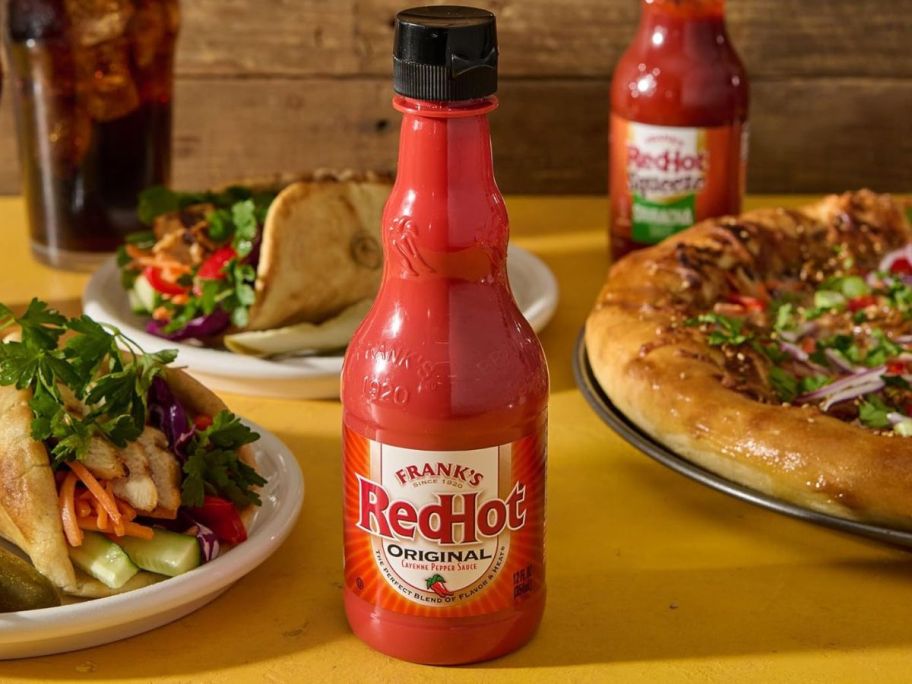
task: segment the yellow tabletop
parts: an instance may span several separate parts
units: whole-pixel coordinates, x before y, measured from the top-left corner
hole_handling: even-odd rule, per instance
[[[538,636],[524,649],[498,660],[465,668],[430,668],[399,662],[369,650],[349,632],[342,607],[341,538],[340,407],[337,401],[291,401],[225,396],[232,409],[274,431],[295,453],[303,471],[307,490],[301,518],[289,541],[277,553],[212,604],[175,623],[146,634],[90,650],[31,660],[0,662],[0,681],[81,681],[115,679],[164,682],[487,681],[515,680],[652,682],[667,681],[908,681],[912,670],[912,555],[782,517],[710,490],[669,471],[626,444],[596,417],[575,387],[571,371],[572,347],[605,272],[606,202],[600,198],[509,198],[514,241],[540,255],[556,273],[562,298],[555,318],[542,334],[552,376],[547,548],[548,607]],[[0,302],[22,305],[35,295],[68,312],[77,312],[85,276],[52,271],[33,262],[28,254],[23,207],[19,199],[0,199]],[[801,203],[802,198],[751,198],[751,206]]]

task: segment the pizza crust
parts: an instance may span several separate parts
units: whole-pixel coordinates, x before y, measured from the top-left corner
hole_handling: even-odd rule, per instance
[[[912,240],[912,231],[897,202],[886,196],[863,191],[828,198],[798,211],[762,210],[735,218],[708,220],[654,247],[633,254],[614,265],[586,325],[585,343],[594,374],[613,404],[642,429],[689,460],[725,478],[798,505],[841,517],[912,529],[912,439],[884,435],[821,413],[814,407],[764,404],[720,384],[719,350],[693,338],[668,335],[669,327],[689,305],[708,311],[724,292],[726,273],[749,270],[761,278],[800,268],[800,262],[818,258],[837,243],[847,242],[858,259],[875,265],[880,255]],[[686,262],[699,246],[711,259],[695,268]],[[735,240],[736,226],[747,226]]]

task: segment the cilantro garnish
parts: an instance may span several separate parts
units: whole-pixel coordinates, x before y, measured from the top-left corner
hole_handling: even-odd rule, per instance
[[[146,423],[147,397],[152,380],[176,357],[176,350],[164,350],[155,354],[146,354],[131,340],[113,326],[100,324],[85,316],[69,319],[37,299],[33,299],[24,313],[17,318],[8,307],[0,304],[0,331],[16,324],[21,328],[21,340],[0,344],[0,384],[32,390],[33,396],[29,403],[33,416],[31,432],[33,438],[48,444],[55,465],[84,457],[93,436],[100,435],[121,448],[140,435]],[[84,411],[75,411],[67,408],[63,393],[67,391],[82,403]],[[65,345],[59,346],[64,334],[68,335]],[[129,350],[123,354],[119,351],[119,346]]]
[[[773,328],[778,332],[786,331],[795,327],[795,308],[792,302],[773,302],[770,309],[773,313]]]
[[[802,394],[812,392],[830,383],[831,379],[824,375],[805,376],[800,380],[799,387]]]
[[[865,426],[877,429],[889,428],[891,423],[886,415],[894,410],[884,403],[884,402],[878,395],[868,395],[859,405],[859,419]]]
[[[863,362],[865,355],[852,336],[844,334],[838,334],[816,341],[816,351],[810,355],[811,360],[821,365],[826,365],[830,362],[824,351],[827,349],[832,349],[838,352],[849,362],[853,364],[859,364]]]
[[[707,313],[685,321],[685,325],[692,327],[700,325],[706,325],[711,327],[706,341],[713,346],[731,345],[738,346],[752,339],[753,335],[748,332],[742,332],[744,323],[743,319],[731,317],[716,313]]]
[[[202,506],[206,493],[217,495],[230,499],[237,507],[261,503],[253,488],[267,483],[252,467],[241,461],[237,454],[239,447],[257,440],[260,436],[248,428],[235,416],[227,411],[221,411],[214,418],[210,427],[196,433],[188,448],[188,455],[183,467],[182,504],[193,507]]]
[[[799,382],[794,375],[777,366],[770,367],[769,377],[770,383],[780,400],[784,402],[790,402],[794,400],[800,392]]]
[[[868,350],[863,362],[866,366],[873,367],[883,365],[886,361],[899,355],[903,350],[902,346],[889,339],[883,331],[875,328],[871,333],[872,343]]]

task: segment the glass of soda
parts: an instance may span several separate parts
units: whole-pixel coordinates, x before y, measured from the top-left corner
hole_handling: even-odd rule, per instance
[[[169,183],[170,167],[174,47],[180,22],[179,0],[6,0],[10,79],[14,100],[24,192],[30,225],[32,253],[38,260],[55,267],[89,271],[118,246],[126,234],[141,228],[136,213],[138,195],[145,187]]]

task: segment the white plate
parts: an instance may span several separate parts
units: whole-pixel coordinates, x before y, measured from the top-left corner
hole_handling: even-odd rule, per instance
[[[184,342],[171,342],[145,332],[145,322],[142,317],[133,314],[120,283],[119,270],[113,258],[104,263],[93,275],[86,287],[83,297],[83,310],[94,319],[115,325],[147,351],[155,351],[166,348],[177,348],[180,352],[177,363],[187,366],[188,371],[212,389],[249,395],[291,398],[336,398],[339,393],[339,377],[342,366],[342,356],[321,356],[294,358],[273,361],[235,354],[227,351],[207,348]],[[544,328],[554,314],[558,301],[558,286],[554,275],[542,260],[522,248],[509,246],[508,271],[512,290],[522,313],[537,332]]]
[[[261,492],[262,503],[250,522],[248,540],[208,563],[183,575],[123,594],[53,608],[0,614],[0,660],[53,654],[105,644],[145,632],[185,616],[213,600],[274,553],[291,531],[300,512],[304,491],[303,477],[294,456],[279,439],[259,426],[248,421],[249,425],[262,436],[255,445],[258,471],[268,480]]]

